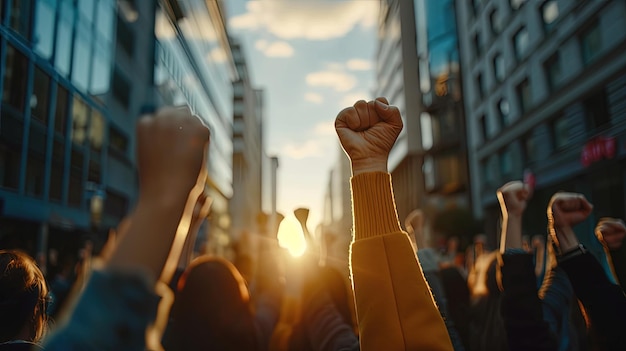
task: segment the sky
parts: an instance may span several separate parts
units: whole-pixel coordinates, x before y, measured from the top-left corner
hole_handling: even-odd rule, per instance
[[[225,0],[228,31],[242,42],[253,86],[265,91],[265,148],[267,155],[279,157],[277,207],[279,212],[292,217],[295,208],[306,207],[310,209],[308,226],[311,231],[321,222],[324,196],[330,172],[340,156],[344,157],[334,130],[334,119],[339,111],[360,99],[368,100],[373,98],[379,0]]]

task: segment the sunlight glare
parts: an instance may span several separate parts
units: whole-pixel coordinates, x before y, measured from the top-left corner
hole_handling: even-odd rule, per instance
[[[279,246],[288,250],[293,257],[299,257],[303,255],[306,249],[306,244],[303,232],[299,222],[295,218],[287,217],[286,216],[280,224],[277,237],[279,242]]]

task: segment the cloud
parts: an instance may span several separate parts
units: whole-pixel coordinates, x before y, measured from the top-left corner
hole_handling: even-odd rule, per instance
[[[324,100],[322,95],[315,93],[310,92],[305,94],[305,100],[316,104],[321,104]]]
[[[260,51],[264,53],[265,56],[270,57],[289,57],[293,56],[294,50],[292,46],[288,43],[284,41],[278,41],[270,43],[265,40],[258,40],[255,44],[255,48]]]
[[[346,66],[349,70],[360,71],[372,70],[372,62],[368,60],[358,59],[352,59],[348,61],[347,60]]]
[[[355,87],[357,83],[357,80],[354,76],[338,70],[326,70],[310,73],[305,77],[307,85],[314,87],[329,87],[338,92],[345,92],[349,91]]]
[[[248,1],[246,13],[231,18],[229,22],[230,27],[237,30],[255,30],[264,29],[281,39],[293,39],[300,38],[312,40],[326,40],[341,37],[345,35],[356,27],[370,28],[376,25],[379,7],[378,0],[355,0],[347,1],[325,0],[259,0],[255,1]]]
[[[330,120],[328,121],[324,121],[319,123],[315,125],[314,130],[314,134],[320,136],[335,136],[335,131],[334,120]]]
[[[367,101],[372,99],[370,94],[366,92],[362,91],[359,91],[344,95],[341,99],[340,106],[341,104],[341,108],[345,108],[346,107],[351,106],[356,102],[360,100],[364,100]]]

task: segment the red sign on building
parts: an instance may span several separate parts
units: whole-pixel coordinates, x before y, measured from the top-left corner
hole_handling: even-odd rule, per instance
[[[610,159],[614,157],[616,153],[616,141],[614,137],[599,136],[591,139],[585,144],[582,150],[581,155],[581,162],[584,167],[587,167],[592,164],[603,159]]]

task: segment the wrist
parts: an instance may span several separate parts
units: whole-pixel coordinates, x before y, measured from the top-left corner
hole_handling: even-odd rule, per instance
[[[379,172],[388,173],[387,162],[386,158],[383,160],[368,159],[364,160],[356,160],[351,162],[352,176],[356,176],[360,174],[367,173]]]
[[[577,248],[579,244],[578,238],[577,238],[575,233],[572,227],[568,226],[554,226],[553,229],[557,240],[557,244],[558,252],[562,253],[570,251]]]

